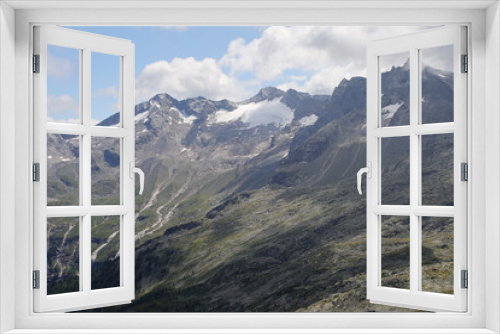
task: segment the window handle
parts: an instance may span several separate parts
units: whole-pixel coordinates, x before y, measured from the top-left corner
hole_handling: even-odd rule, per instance
[[[134,165],[134,162],[131,161],[129,164],[129,175],[131,179],[134,179],[134,175],[136,172],[139,176],[140,186],[139,194],[142,195],[144,188],[144,173],[140,168],[136,168]]]
[[[357,173],[357,188],[360,195],[362,194],[361,186],[361,182],[362,174],[366,173],[367,174],[367,178],[371,178],[371,162],[367,162],[368,166],[360,169]]]

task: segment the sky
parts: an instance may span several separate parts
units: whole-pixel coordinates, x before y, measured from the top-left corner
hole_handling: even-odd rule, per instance
[[[227,99],[237,102],[250,98],[263,87],[274,86],[285,90],[291,88],[313,94],[331,94],[342,79],[357,76],[366,76],[366,46],[370,41],[415,32],[426,27],[383,26],[379,27],[339,26],[303,26],[239,27],[235,26],[213,27],[67,27],[73,29],[131,40],[135,45],[136,103],[144,102],[159,93],[167,93],[179,100],[191,97],[203,96],[215,100]],[[48,117],[50,121],[78,123],[79,87],[79,50],[48,46]],[[119,111],[119,57],[92,53],[92,113],[91,117],[94,124]],[[441,58],[445,52],[428,52],[427,58],[435,65],[445,70],[449,63]],[[393,57],[395,66],[401,66],[405,57]]]

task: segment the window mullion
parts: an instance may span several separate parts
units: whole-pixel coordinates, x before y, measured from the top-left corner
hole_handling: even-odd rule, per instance
[[[80,259],[82,263],[80,266],[82,268],[81,279],[83,282],[83,291],[90,293],[91,289],[91,215],[90,211],[91,199],[91,135],[89,130],[83,137],[82,163],[83,177],[82,183],[83,193],[83,200],[84,208],[88,209],[82,219],[82,232],[80,235],[80,240],[82,244]],[[89,117],[89,112],[85,110],[84,115]]]
[[[84,227],[85,223],[85,220],[83,216],[79,216],[79,252],[80,256],[79,263],[79,268],[78,268],[80,277],[79,282],[79,291],[84,291],[86,288],[85,284],[84,275],[86,269],[84,265],[86,263],[81,259],[86,250],[84,246],[84,238],[83,238],[85,231]],[[86,108],[86,103],[83,99],[84,81],[83,75],[84,71],[83,72],[85,62],[84,58],[84,54],[83,50],[80,50],[79,65],[79,76],[80,80],[79,91],[79,113],[80,119],[83,125],[84,119],[84,105]],[[83,156],[83,152],[80,152],[79,159],[79,205],[83,207],[84,203],[84,168],[82,168],[84,160]],[[83,136],[79,136],[79,147],[81,148],[85,147],[84,144]]]
[[[80,266],[83,269],[80,275],[80,279],[83,283],[83,291],[86,293],[90,293],[91,289],[91,216],[89,212],[82,219],[83,223],[82,232],[80,239],[82,243],[82,252],[80,256],[81,263]]]
[[[410,126],[412,130],[410,134],[410,206],[412,211],[410,215],[410,290],[413,294],[419,290],[419,265],[420,261],[419,246],[419,218],[412,210],[419,205],[419,196],[420,192],[419,177],[420,170],[419,141],[419,137],[414,131],[418,124],[419,92],[419,58],[418,49],[412,47],[410,50]]]
[[[91,121],[91,51],[88,49],[84,49],[83,52],[82,81],[81,87],[82,97],[82,116],[83,124],[86,130],[82,140],[82,168],[83,172],[82,187],[83,195],[82,193],[83,205],[85,207],[90,207],[91,203],[91,137],[90,129]]]
[[[95,216],[107,216],[122,215],[126,214],[130,212],[130,209],[123,205],[92,205],[90,208],[90,213]]]
[[[416,238],[413,242],[417,248],[417,254],[414,256],[417,260],[417,271],[413,273],[414,279],[416,279],[417,290],[422,291],[422,216],[421,214],[416,217]],[[422,54],[421,50],[416,50],[417,62],[417,74],[415,78],[417,84],[416,86],[418,90],[416,98],[415,109],[417,124],[415,124],[414,129],[417,130],[417,128],[422,127],[422,99],[423,95],[422,90],[422,71],[423,67],[422,60]],[[415,153],[417,160],[415,169],[417,169],[416,177],[417,187],[417,203],[419,210],[423,204],[422,201],[422,136],[425,131],[414,132],[417,142],[417,150]],[[448,130],[453,129],[453,123],[448,124]],[[413,213],[416,214],[415,210]]]
[[[91,292],[91,216],[90,212],[91,198],[91,135],[90,131],[91,119],[91,50],[87,48],[83,50],[82,83],[81,85],[82,115],[83,124],[87,131],[82,137],[82,159],[81,163],[82,175],[82,191],[83,207],[90,209],[82,218],[83,224],[82,233],[80,237],[82,245],[82,251],[81,256],[82,268],[81,279],[83,282],[83,291],[87,293]]]

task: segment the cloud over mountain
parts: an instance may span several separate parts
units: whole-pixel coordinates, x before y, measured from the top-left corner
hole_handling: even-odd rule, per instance
[[[175,58],[170,61],[158,61],[147,65],[138,76],[136,82],[136,97],[138,102],[146,100],[158,93],[167,91],[179,99],[196,96],[203,96],[213,100],[225,98],[238,101],[254,93],[262,86],[275,86],[285,90],[292,88],[301,91],[306,91],[312,94],[329,94],[344,78],[348,79],[357,76],[366,76],[366,48],[370,41],[415,32],[429,27],[386,27],[340,26],[274,26],[263,29],[260,36],[251,40],[236,38],[228,44],[226,52],[218,59],[209,57],[199,60],[192,57],[182,58]],[[436,49],[427,54],[434,67],[440,68],[440,64],[449,64],[449,55]],[[397,67],[403,64],[395,63]]]
[[[260,37],[249,41],[242,38],[235,39],[229,44],[226,52],[220,59],[208,58],[197,60],[191,57],[185,58],[175,58],[171,61],[157,61],[146,66],[136,79],[137,102],[147,100],[157,93],[167,91],[177,98],[181,99],[194,96],[203,96],[215,100],[225,98],[240,100],[263,86],[273,84],[285,90],[291,88],[316,94],[329,94],[342,79],[366,74],[366,46],[371,40],[414,32],[422,27],[367,27],[295,26],[291,27],[274,26],[264,29]]]
[[[250,95],[246,90],[242,82],[235,77],[225,74],[217,63],[215,59],[210,58],[206,58],[200,61],[196,60],[192,57],[186,58],[174,58],[171,62],[165,61],[157,61],[146,66],[136,79],[136,100],[140,102],[150,98],[159,92],[167,91],[173,96],[180,99],[196,96],[202,96],[217,100],[226,98],[238,100]]]
[[[250,73],[255,76],[255,80],[260,82],[274,80],[282,76],[286,76],[287,71],[298,71],[302,74],[307,74],[308,79],[304,82],[296,79],[297,75],[290,75],[288,81],[280,85],[281,89],[292,88],[307,91],[314,94],[328,94],[343,79],[366,74],[366,46],[372,40],[410,33],[422,29],[422,27],[370,27],[342,26],[333,27],[327,26],[295,26],[291,27],[276,26],[265,29],[261,37],[248,42],[242,39],[236,39],[229,45],[227,53],[218,62],[233,75],[239,75],[243,73]]]

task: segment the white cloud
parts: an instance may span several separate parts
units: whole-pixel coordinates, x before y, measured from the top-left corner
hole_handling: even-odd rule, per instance
[[[58,79],[64,79],[69,77],[73,73],[76,68],[75,64],[72,63],[68,58],[56,57],[51,54],[52,53],[47,52],[47,75],[52,76]]]
[[[393,54],[381,56],[379,61],[380,63],[381,71],[384,72],[389,71],[394,67],[400,67],[404,65],[409,59],[410,56],[408,51],[403,53]]]
[[[234,101],[240,101],[246,99],[259,89],[270,84],[274,85],[278,82],[288,80],[277,86],[282,89],[292,88],[313,94],[330,94],[342,79],[357,76],[366,76],[366,47],[370,41],[415,32],[429,27],[380,26],[376,27],[348,26],[275,26],[263,28],[261,37],[249,41],[239,38],[230,42],[226,54],[218,60],[211,58],[196,60],[192,58],[175,58],[170,62],[160,61],[147,65],[136,79],[136,98],[138,102],[148,99],[158,93],[168,93],[179,99],[201,96],[216,100],[227,98]],[[429,60],[443,68],[443,59],[438,51],[429,54]],[[185,27],[161,27],[167,29],[176,29]]]
[[[343,79],[349,79],[355,76],[363,76],[366,74],[364,69],[357,68],[353,64],[346,66],[331,66],[312,74],[307,81],[297,80],[289,81],[279,85],[278,88],[285,90],[292,88],[298,91],[305,92],[312,94],[319,94],[330,95],[332,92],[334,87]]]
[[[293,76],[293,75],[289,77],[291,79],[289,80],[298,81],[303,81],[307,79],[307,76],[306,75],[298,76]]]
[[[81,124],[81,123],[80,119],[75,118],[69,119],[55,119],[49,116],[48,115],[47,120],[48,122],[52,122],[68,124]],[[102,121],[101,120],[91,119],[90,123],[92,124],[90,125],[95,125]]]
[[[430,66],[434,68],[446,71],[453,71],[453,48],[452,44],[447,46],[443,46],[429,49],[422,50],[422,62],[426,65]]]
[[[300,26],[288,27],[276,26],[267,28],[263,33],[261,37],[248,42],[242,39],[233,40],[230,44],[227,52],[219,62],[222,67],[227,68],[232,75],[238,75],[244,73],[250,73],[256,76],[257,80],[263,82],[277,79],[288,70],[300,70],[310,74],[309,80],[304,83],[290,77],[291,81],[281,87],[301,88],[307,92],[319,94],[330,94],[335,86],[345,77],[350,77],[356,75],[366,75],[366,46],[372,40],[414,32],[423,29],[422,27],[368,27],[344,26],[328,27],[312,26],[308,27]]]
[[[78,115],[79,111],[79,107],[78,103],[74,98],[69,95],[62,95],[58,96],[52,95],[47,95],[47,102],[48,114],[50,115],[66,113],[69,113],[73,115]]]
[[[117,99],[119,98],[119,92],[118,88],[114,85],[111,86],[99,89],[96,90],[92,92],[93,97],[111,97]]]
[[[81,124],[80,121],[80,119],[55,119],[49,116],[47,118],[48,123],[49,122],[63,123],[68,124]]]
[[[189,26],[161,26],[162,29],[169,30],[173,30],[179,32],[183,32],[188,30],[189,28]]]
[[[158,93],[167,93],[178,99],[182,99],[199,96],[203,96],[211,99],[218,100],[226,98],[238,101],[242,99],[247,98],[249,93],[244,85],[234,76],[226,75],[217,63],[215,59],[208,58],[198,61],[191,57],[187,58],[175,58],[170,62],[164,61],[160,61],[147,65],[136,79],[136,96],[137,102],[143,101],[150,98]]]
[[[110,112],[116,112],[120,110],[120,102],[119,100],[120,94],[119,90],[116,85],[112,85],[112,86],[94,90],[92,93],[92,98],[112,98],[114,101],[110,107]]]

